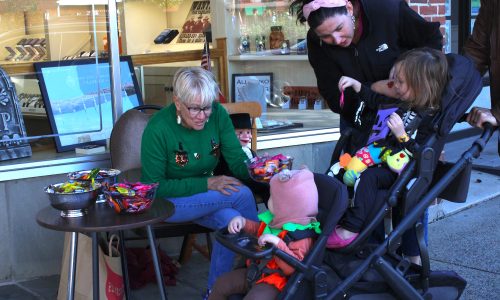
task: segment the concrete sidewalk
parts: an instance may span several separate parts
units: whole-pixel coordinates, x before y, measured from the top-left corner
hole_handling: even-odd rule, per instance
[[[480,171],[473,170],[472,171],[467,199],[466,203],[455,203],[447,201],[442,202],[429,208],[429,222],[431,222],[458,212],[484,201],[500,196],[500,176]],[[493,169],[500,170],[500,159],[497,148],[498,134],[497,130],[478,158],[473,160],[473,165],[482,166],[486,166]],[[459,140],[446,144],[444,148],[445,160],[449,162],[456,162],[461,156],[473,143],[478,137],[472,137]]]
[[[499,299],[500,291],[500,223],[498,219],[500,208],[500,197],[496,197],[443,219],[434,222],[429,225],[429,246],[432,270],[453,270],[467,280],[467,286],[461,299]]]

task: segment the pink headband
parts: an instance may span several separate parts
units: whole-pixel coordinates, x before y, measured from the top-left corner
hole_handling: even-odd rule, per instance
[[[303,15],[306,20],[307,20],[311,12],[315,11],[322,7],[327,8],[339,7],[348,5],[347,4],[347,0],[313,0],[313,1],[303,6]]]

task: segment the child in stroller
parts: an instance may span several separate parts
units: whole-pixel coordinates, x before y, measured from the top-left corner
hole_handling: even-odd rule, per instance
[[[376,148],[385,148],[380,154],[400,153],[405,152],[410,155],[416,151],[418,144],[424,141],[430,131],[427,127],[439,108],[441,95],[448,81],[448,65],[446,57],[443,53],[437,50],[428,48],[417,48],[404,53],[397,59],[391,72],[392,77],[386,85],[379,85],[385,89],[378,88],[384,94],[377,94],[353,78],[343,76],[339,81],[339,89],[343,90],[349,86],[371,105],[379,103],[388,96],[397,96],[401,101],[401,105],[408,109],[404,113],[402,117],[394,111],[387,119],[387,126],[391,132],[385,139],[376,141]],[[376,190],[389,188],[397,178],[397,173],[384,165],[377,168],[369,168],[364,171],[359,178],[354,199],[354,205],[347,210],[339,225],[332,233],[326,245],[330,248],[343,248],[352,242],[363,228],[370,212],[377,206]],[[418,249],[409,249],[407,255],[411,256],[414,261],[418,261]],[[417,129],[418,134],[416,139],[410,138],[411,132]],[[405,128],[405,124],[412,124],[411,128]]]
[[[292,171],[286,169],[272,177],[270,184],[270,190],[271,196],[268,202],[269,210],[258,215],[260,223],[249,220],[239,216],[233,218],[228,225],[228,232],[235,235],[242,230],[257,237],[260,246],[270,243],[299,260],[302,261],[312,246],[317,235],[321,233],[320,225],[316,218],[318,211],[318,193],[312,172],[307,169],[296,170]],[[209,299],[225,299],[233,294],[246,293],[249,299],[274,299],[284,287],[290,274],[294,272],[293,268],[277,257],[273,257],[262,269],[255,264],[251,264],[245,269],[237,269],[223,275],[216,281]]]
[[[431,270],[427,247],[423,240],[422,225],[419,220],[428,206],[438,197],[457,202],[464,201],[467,195],[468,186],[460,183],[465,176],[465,183],[470,181],[470,166],[473,157],[478,157],[493,132],[490,128],[486,128],[483,134],[459,160],[453,164],[448,164],[442,173],[437,159],[453,126],[465,113],[482,89],[481,77],[470,60],[455,54],[447,54],[450,78],[441,96],[440,103],[441,109],[427,121],[431,134],[425,134],[429,137],[420,143],[418,136],[423,133],[420,129],[416,139],[419,143],[413,159],[397,179],[390,189],[377,192],[377,200],[383,199],[381,207],[373,209],[371,218],[355,240],[346,247],[324,251],[329,234],[333,231],[338,219],[332,212],[337,213],[342,210],[342,206],[337,204],[334,210],[329,210],[336,202],[346,206],[347,190],[335,178],[315,173],[315,179],[320,197],[318,218],[322,225],[322,232],[305,259],[300,262],[275,249],[270,253],[283,259],[295,269],[282,292],[278,295],[277,299],[458,299],[466,285],[466,281],[453,271],[439,271]],[[411,228],[415,229],[423,266],[412,264],[398,254],[401,238]],[[383,221],[389,207],[399,207],[399,219],[385,240],[381,243],[365,245],[368,239]],[[245,251],[234,241],[217,232],[216,238],[227,247],[249,257],[255,257],[259,252],[254,250],[252,254]],[[325,191],[332,195],[331,199],[325,195]],[[324,211],[329,211],[330,215],[324,215]],[[337,147],[344,149],[338,142]],[[435,172],[441,176],[433,176]]]

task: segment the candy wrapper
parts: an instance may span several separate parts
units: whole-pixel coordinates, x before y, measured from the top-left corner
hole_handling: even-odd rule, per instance
[[[146,184],[138,182],[136,183],[118,183],[105,187],[104,193],[109,204],[118,213],[138,213],[143,212],[150,208],[154,200],[156,191],[158,184]]]
[[[246,161],[247,166],[250,176],[254,181],[261,182],[269,182],[272,177],[276,174],[285,169],[291,170],[292,167],[293,157],[282,155],[284,154],[279,154],[271,157],[267,156],[255,157]]]

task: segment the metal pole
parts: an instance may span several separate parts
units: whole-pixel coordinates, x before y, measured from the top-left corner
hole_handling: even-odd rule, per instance
[[[68,275],[67,298],[69,300],[73,300],[74,298],[75,284],[76,268],[77,256],[78,236],[78,232],[71,232],[70,252],[69,271]]]
[[[147,229],[148,237],[151,251],[155,270],[157,282],[158,286],[160,290],[160,295],[162,300],[166,300],[167,298],[161,267],[159,261],[158,253],[155,242],[154,233],[150,224],[146,226]]]
[[[93,232],[91,233],[92,241],[92,257],[93,289],[93,300],[99,300],[99,247],[98,243],[97,232]]]
[[[116,122],[123,112],[121,84],[120,63],[119,51],[118,28],[117,8],[115,0],[108,0],[108,11],[107,9],[109,27],[108,36],[108,48],[110,61],[110,85],[112,110],[113,124]]]

